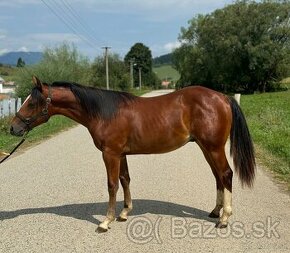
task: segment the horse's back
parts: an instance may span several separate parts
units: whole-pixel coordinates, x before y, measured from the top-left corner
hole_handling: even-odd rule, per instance
[[[230,109],[227,103],[226,96],[206,88],[198,86],[184,88],[169,94],[148,98],[138,98],[131,106],[127,108],[127,114],[130,115],[129,126],[129,136],[130,148],[133,153],[145,152],[146,153],[161,153],[173,150],[183,145],[189,141],[203,141],[203,139],[210,139],[214,142],[218,137],[220,142],[225,142],[230,128],[228,122],[232,120],[229,115]]]

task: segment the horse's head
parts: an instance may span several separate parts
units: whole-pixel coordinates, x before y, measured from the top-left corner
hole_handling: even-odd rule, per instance
[[[50,116],[48,110],[50,102],[51,104],[51,99],[50,86],[48,86],[48,92],[44,92],[44,88],[42,83],[37,77],[33,76],[34,87],[31,92],[31,93],[24,102],[20,109],[12,120],[10,131],[11,135],[23,136],[25,132],[29,131],[33,128],[43,123],[47,122]]]

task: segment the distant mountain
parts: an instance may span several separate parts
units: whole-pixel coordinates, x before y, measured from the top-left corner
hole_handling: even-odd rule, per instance
[[[24,61],[26,65],[30,65],[38,63],[42,58],[42,55],[44,55],[40,52],[10,52],[2,55],[0,55],[0,63],[9,65],[14,66],[18,65],[17,64],[18,59],[21,57]]]
[[[163,56],[155,57],[153,60],[153,65],[162,65],[166,64],[171,65],[172,63],[172,53],[168,53],[170,54],[161,55]]]

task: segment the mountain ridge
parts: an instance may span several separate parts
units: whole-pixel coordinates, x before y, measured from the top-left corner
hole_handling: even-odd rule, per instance
[[[42,52],[27,52],[19,51],[17,52],[10,52],[0,55],[0,63],[3,64],[7,65],[16,66],[19,58],[22,58],[24,61],[26,65],[31,65],[39,63],[41,61],[43,54]]]
[[[43,56],[43,52],[31,52],[17,51],[14,51],[6,53],[0,55],[0,63],[6,65],[16,66],[19,58],[23,59],[26,65],[31,65],[36,64],[40,62]],[[171,65],[172,63],[172,53],[168,53],[170,54],[166,54],[156,57],[153,58],[153,65]]]

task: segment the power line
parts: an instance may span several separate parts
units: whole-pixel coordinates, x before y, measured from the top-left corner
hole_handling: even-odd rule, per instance
[[[98,50],[100,49],[93,43],[85,37],[80,35],[78,31],[74,26],[76,25],[72,24],[73,22],[67,20],[56,11],[55,10],[51,5],[46,2],[45,0],[41,0],[49,9],[52,13],[60,19],[62,23],[64,23],[66,27],[70,30],[78,37],[83,41],[89,45],[91,47]],[[54,0],[55,5],[60,6],[55,2]],[[60,8],[63,10],[63,9],[61,6]]]
[[[88,25],[87,24],[84,20],[72,6],[65,0],[61,0],[61,1],[65,7],[74,18],[81,27],[84,32],[97,44],[98,44],[99,40],[94,35],[95,31]],[[105,43],[103,42],[105,41],[101,40],[102,43]]]
[[[50,1],[53,6],[53,2],[56,9],[61,11],[60,16],[67,21],[70,25],[72,27],[76,30],[78,34],[80,34],[78,29],[78,21],[71,17],[59,2],[55,0],[50,0]],[[97,49],[99,49],[96,44],[95,41],[90,41],[92,40],[87,37],[88,36],[82,35],[87,42],[92,46]]]

